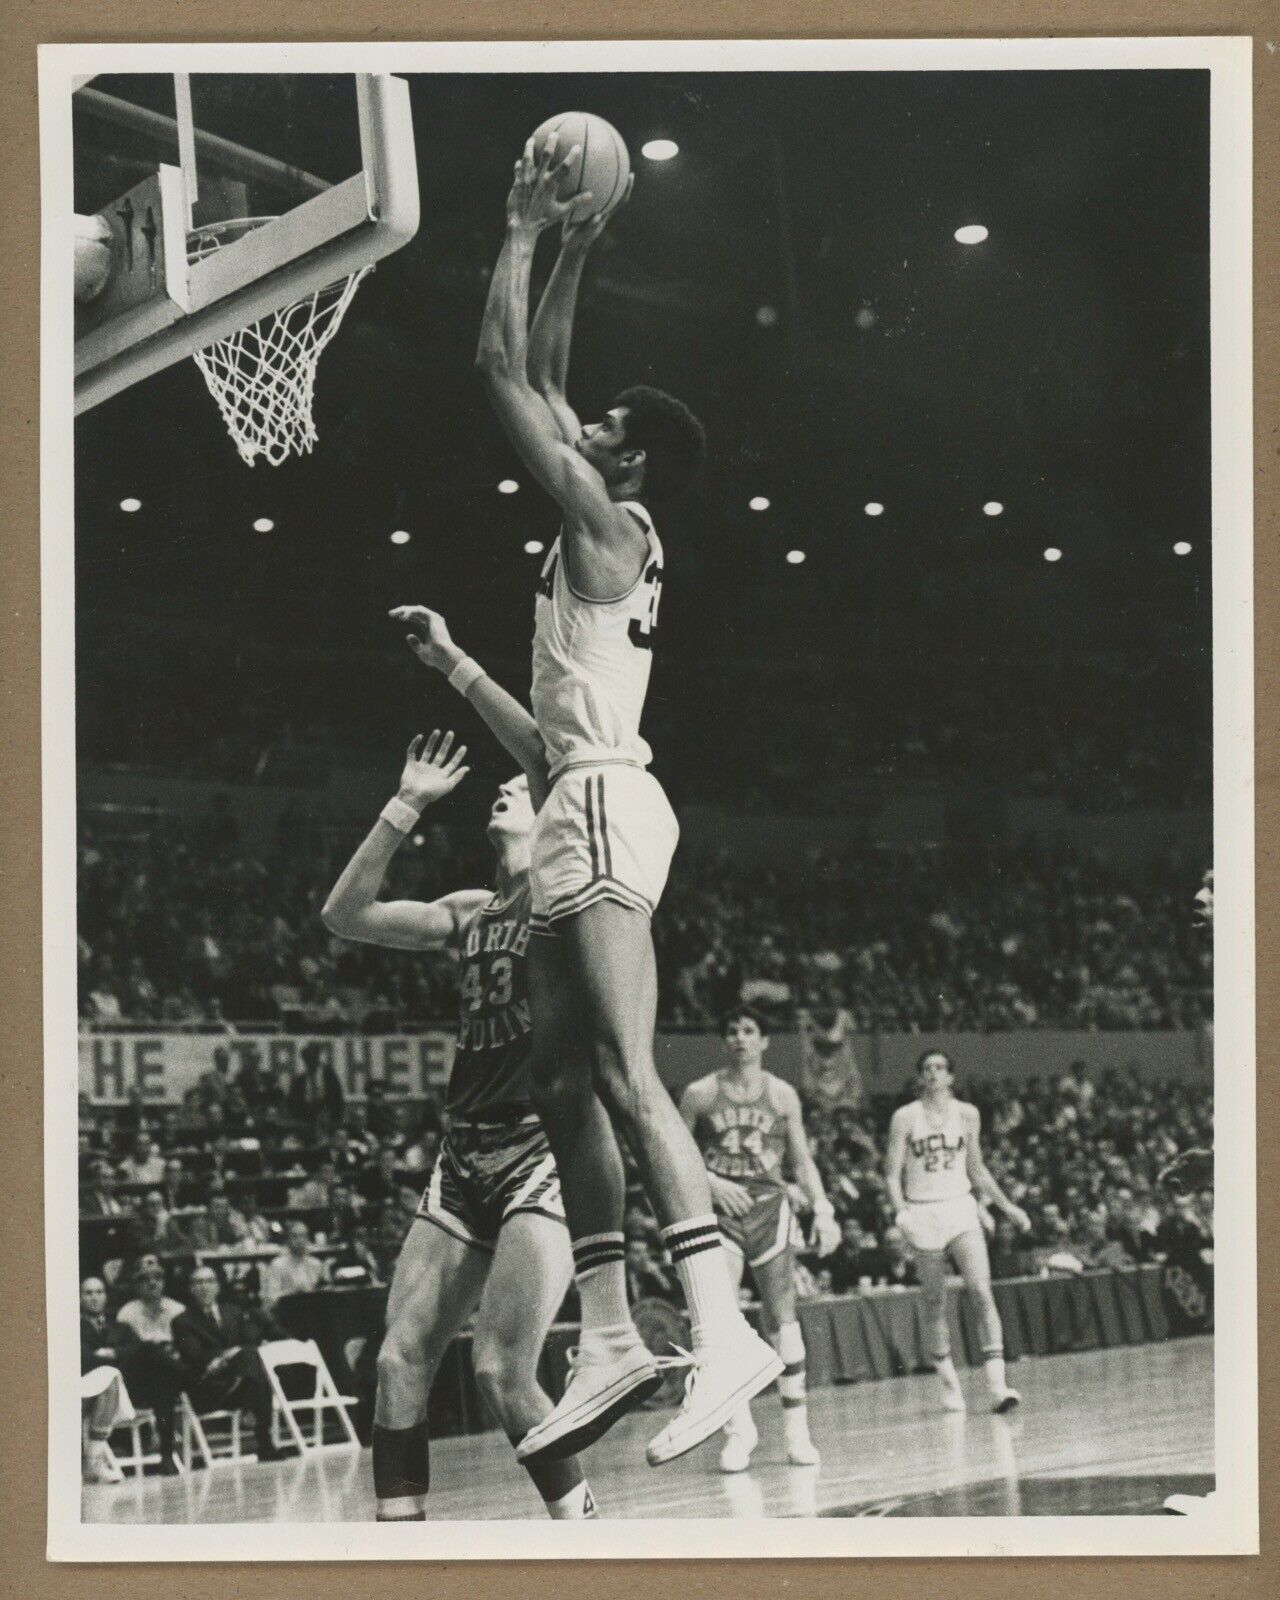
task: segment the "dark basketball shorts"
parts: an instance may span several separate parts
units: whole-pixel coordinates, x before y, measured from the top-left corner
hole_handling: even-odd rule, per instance
[[[789,1246],[794,1247],[802,1243],[801,1233],[785,1190],[772,1188],[758,1196],[751,1210],[740,1217],[731,1217],[722,1213],[718,1215],[718,1222],[725,1248],[743,1258],[749,1267],[762,1266],[773,1259]]]
[[[516,1213],[531,1212],[565,1223],[558,1172],[545,1133],[536,1114],[455,1124],[444,1137],[428,1184],[416,1213],[469,1245],[492,1253],[505,1220]]]

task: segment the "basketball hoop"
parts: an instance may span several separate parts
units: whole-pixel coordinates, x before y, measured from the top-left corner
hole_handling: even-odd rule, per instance
[[[291,454],[309,453],[318,439],[311,414],[319,355],[339,328],[358,286],[371,267],[366,266],[295,301],[259,321],[238,329],[193,354],[242,459],[251,467],[260,454],[272,465],[280,465]],[[273,218],[236,218],[199,227],[188,235],[188,261],[195,262]]]

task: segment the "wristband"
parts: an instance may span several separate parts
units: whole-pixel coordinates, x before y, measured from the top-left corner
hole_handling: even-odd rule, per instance
[[[379,816],[399,832],[407,836],[417,827],[420,821],[420,813],[398,796],[394,796],[386,803]]]
[[[483,667],[471,657],[465,655],[455,666],[450,673],[447,680],[450,686],[465,697],[473,684],[480,678],[486,675]]]

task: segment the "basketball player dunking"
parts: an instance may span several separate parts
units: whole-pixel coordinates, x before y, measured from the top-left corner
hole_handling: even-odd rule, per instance
[[[560,1169],[582,1312],[582,1335],[567,1390],[553,1412],[520,1443],[520,1460],[581,1449],[660,1386],[661,1375],[635,1328],[627,1302],[624,1255],[624,1173],[615,1126],[637,1162],[689,1305],[694,1350],[684,1405],[648,1447],[651,1465],[673,1459],[710,1436],[783,1370],[775,1351],[749,1328],[738,1306],[699,1153],[653,1065],[657,983],[650,919],[664,887],[679,829],[662,789],[646,769],[652,754],[640,734],[664,564],[649,506],[680,490],[696,472],[705,448],[702,427],[684,405],[658,390],[637,387],[620,393],[601,421],[584,428],[564,396],[576,296],[587,248],[604,227],[599,218],[579,223],[556,195],[563,171],[553,134],[540,157],[527,145],[508,197],[505,240],[492,276],[476,361],[493,407],[527,468],[563,509],[562,528],[544,567],[535,604],[532,703],[547,762],[551,793],[536,818],[531,847],[532,928],[528,973],[535,1037],[534,1095]],[[531,329],[527,328],[530,271],[538,235],[552,223],[563,223],[561,251]],[[464,693],[472,668],[464,660],[449,677]]]
[[[886,1183],[898,1224],[915,1255],[923,1299],[928,1354],[935,1364],[947,1410],[964,1411],[965,1401],[951,1354],[946,1302],[947,1256],[955,1263],[978,1314],[985,1373],[994,1410],[1002,1413],[1013,1409],[1021,1398],[1006,1382],[1002,1323],[992,1294],[988,1252],[974,1194],[975,1189],[1025,1231],[1031,1226],[1027,1214],[1005,1196],[983,1161],[980,1146],[980,1114],[974,1105],[958,1100],[952,1092],[954,1074],[950,1058],[942,1051],[928,1051],[918,1059],[915,1075],[918,1098],[895,1111],[890,1123],[886,1161]]]
[[[816,1466],[820,1459],[810,1437],[807,1415],[804,1341],[796,1315],[794,1285],[796,1225],[788,1197],[786,1175],[789,1171],[806,1194],[813,1209],[815,1241],[819,1254],[829,1254],[840,1244],[840,1232],[808,1145],[798,1094],[794,1088],[762,1067],[769,1041],[765,1020],[748,1006],[731,1009],[721,1026],[729,1064],[687,1086],[679,1109],[702,1151],[736,1283],[749,1266],[762,1303],[762,1323],[785,1368],[779,1382],[787,1459],[794,1465]],[[719,1465],[724,1472],[745,1471],[758,1440],[749,1402],[743,1404],[726,1425]]]
[[[379,1357],[373,1445],[373,1466],[378,1520],[423,1520],[429,1483],[428,1401],[433,1379],[449,1344],[474,1310],[473,1363],[478,1385],[499,1424],[515,1445],[552,1409],[535,1373],[546,1335],[571,1280],[572,1264],[555,1161],[530,1099],[531,1024],[525,976],[530,914],[529,843],[534,817],[527,777],[503,783],[486,829],[496,857],[496,889],[464,889],[432,902],[378,900],[390,862],[426,807],[446,797],[465,776],[464,746],[451,754],[452,734],[411,744],[397,794],[344,870],[323,908],[323,921],[338,936],[401,949],[454,949],[461,960],[461,1024],[447,1095],[448,1132],[396,1266],[387,1309],[387,1329]],[[484,675],[467,696],[517,760],[530,759],[535,787],[540,743],[528,713]],[[524,1463],[553,1519],[594,1517],[594,1504],[580,1465],[572,1458]],[[414,638],[414,651],[431,665],[429,645]]]

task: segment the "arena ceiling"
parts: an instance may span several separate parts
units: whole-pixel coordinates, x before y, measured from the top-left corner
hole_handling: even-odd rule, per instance
[[[669,568],[663,623],[670,657],[687,663],[708,650],[769,656],[944,649],[955,658],[1007,649],[1208,648],[1209,589],[1208,75],[1203,72],[453,76],[412,79],[423,193],[422,232],[367,281],[319,371],[316,455],[278,469],[242,466],[190,361],[93,410],[76,424],[78,599],[82,628],[127,611],[179,627],[361,650],[387,647],[385,608],[405,599],[440,603],[476,652],[525,653],[535,561],[523,543],[554,535],[554,511],[531,486],[500,496],[499,479],[524,476],[486,408],[470,366],[512,162],[530,129],[556,109],[591,108],[615,122],[635,151],[650,136],[675,138],[681,155],[661,166],[640,160],[635,198],[597,249],[582,298],[570,388],[585,415],[632,381],[655,382],[681,395],[706,419],[713,452],[704,482],[662,516]],[[280,85],[240,78],[210,90],[230,133],[253,144],[279,116]],[[78,172],[78,209],[104,204],[129,162],[95,160],[86,145]],[[978,248],[956,243],[955,228],[978,221],[990,230]],[[298,158],[319,171],[313,127],[301,129]]]

